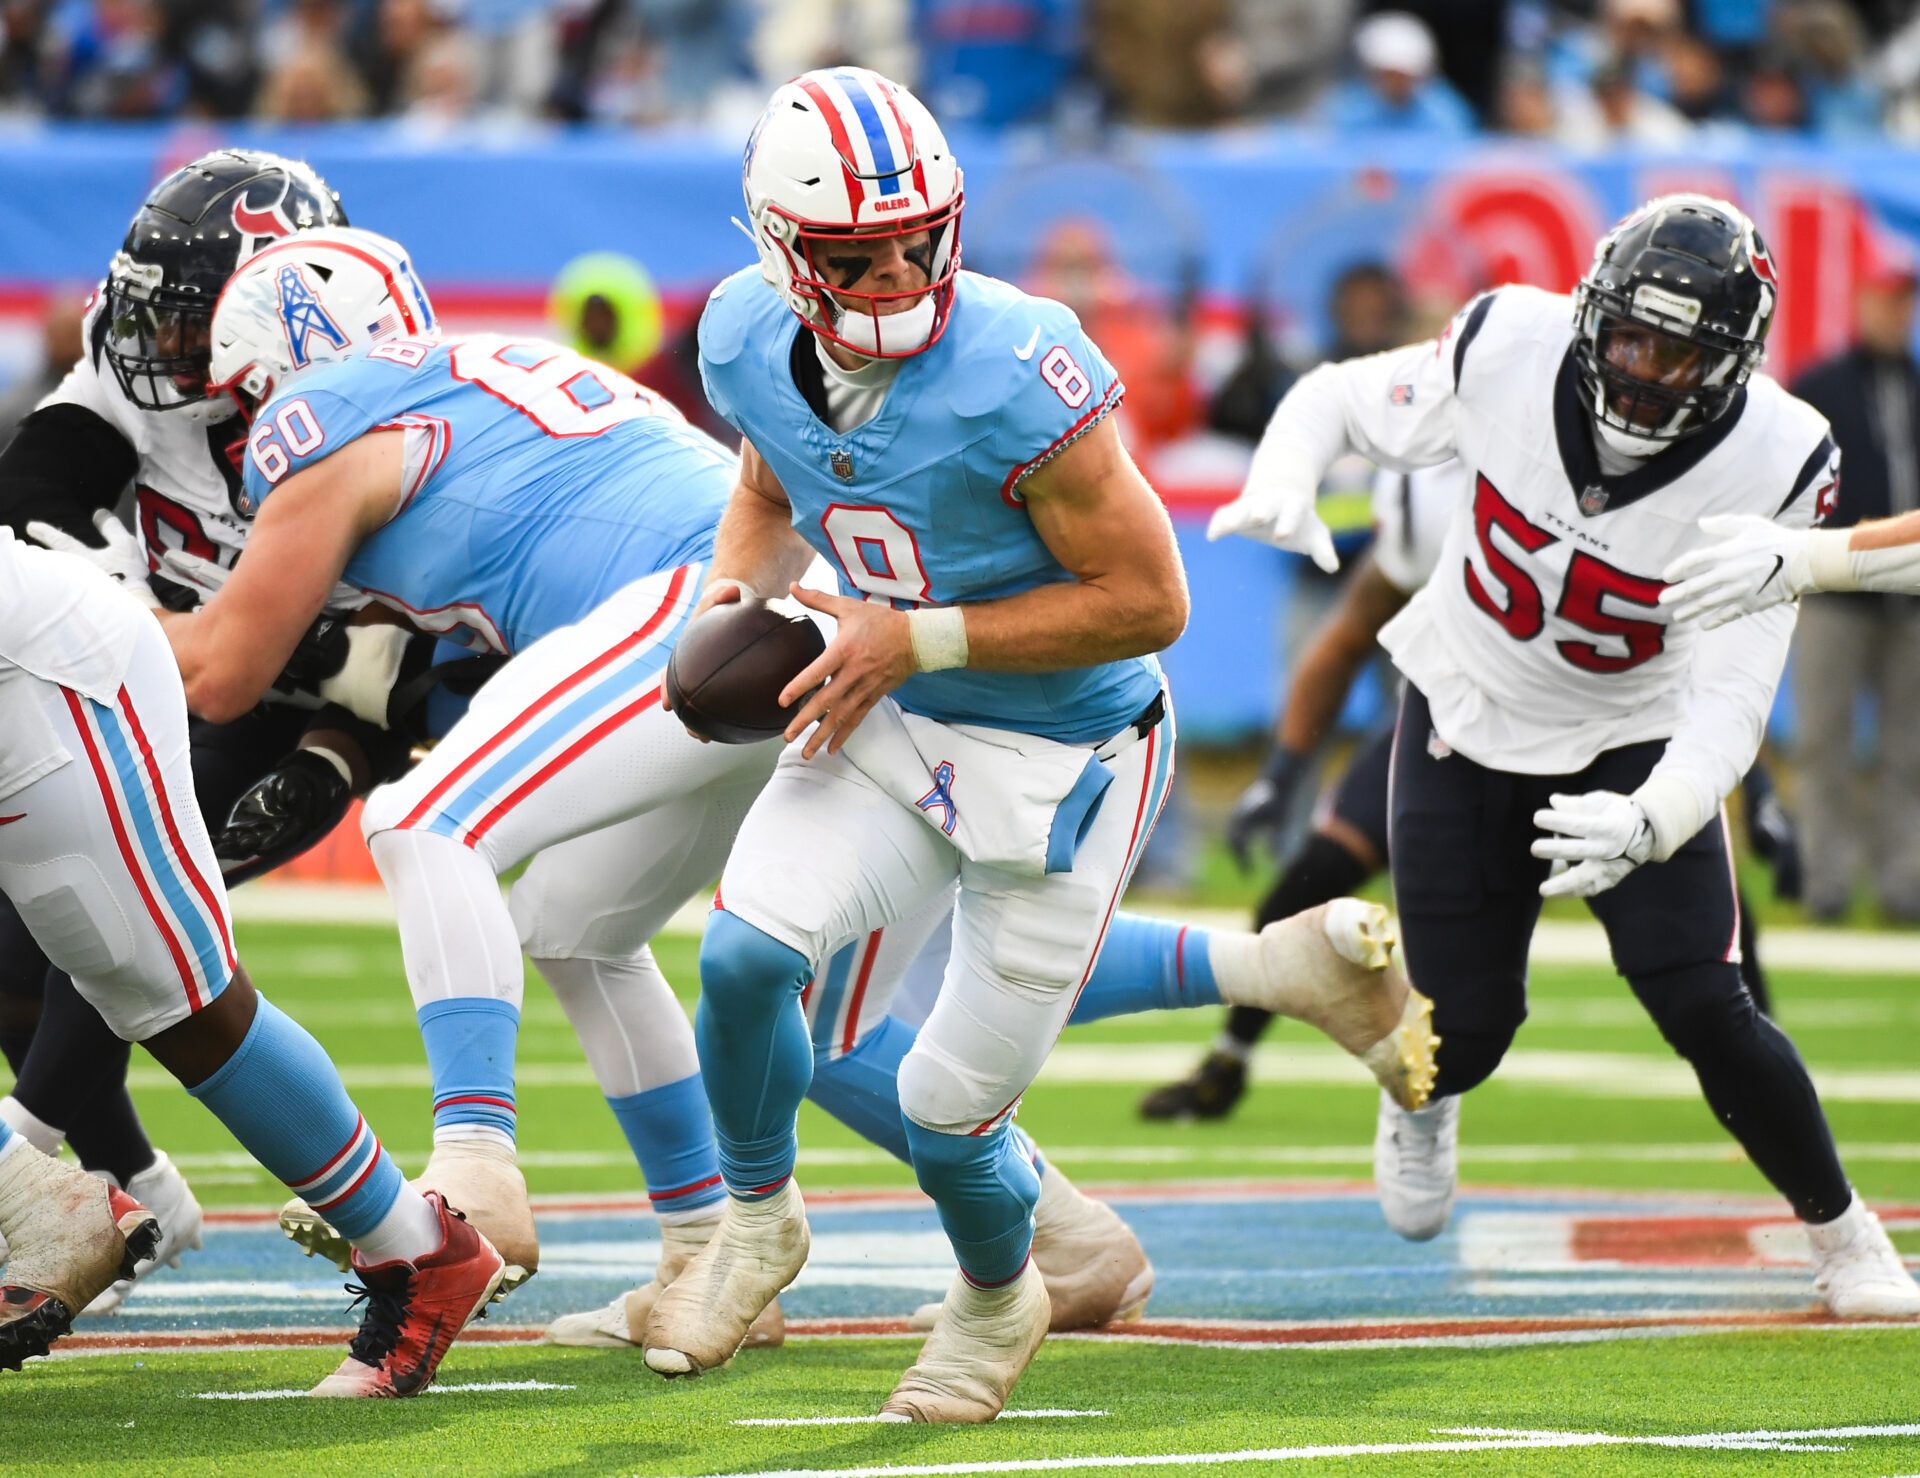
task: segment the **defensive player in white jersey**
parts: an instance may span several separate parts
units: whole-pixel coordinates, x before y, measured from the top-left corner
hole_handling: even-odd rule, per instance
[[[426,1388],[453,1338],[491,1299],[504,1273],[500,1254],[437,1197],[406,1185],[315,1040],[256,991],[235,955],[225,890],[193,796],[185,699],[167,640],[142,603],[84,560],[24,545],[0,531],[0,873],[3,890],[37,943],[124,1040],[141,1042],[274,1175],[326,1207],[352,1241],[368,1310],[347,1358],[314,1395],[408,1397]],[[0,1291],[0,1368],[15,1368],[66,1332],[74,1315],[158,1243],[157,1219],[116,1185],[61,1164],[0,1123],[0,1228],[11,1248]]]
[[[1323,737],[1331,731],[1361,670],[1377,654],[1379,633],[1434,573],[1456,507],[1468,493],[1471,473],[1457,460],[1409,472],[1378,472],[1373,493],[1375,540],[1349,575],[1337,606],[1300,653],[1276,727],[1274,748],[1260,775],[1235,802],[1227,839],[1237,852],[1278,832]],[[1359,743],[1346,768],[1316,809],[1311,833],[1284,863],[1280,876],[1256,909],[1256,928],[1354,891],[1387,866],[1390,855],[1388,818],[1390,766],[1395,725],[1391,721]],[[1231,1113],[1246,1091],[1248,1058],[1274,1016],[1255,1006],[1233,1006],[1220,1038],[1190,1076],[1152,1091],[1141,1103],[1145,1118],[1219,1118]],[[1796,865],[1791,822],[1779,808],[1765,764],[1757,761],[1743,783],[1749,841],[1755,852],[1774,872],[1776,892],[1790,887]],[[1760,961],[1755,919],[1739,895],[1740,974],[1758,1009],[1771,1015],[1770,993]]]
[[[34,520],[95,543],[92,514],[114,506],[131,485],[138,537],[120,541],[124,569],[141,581],[169,548],[231,563],[242,535],[238,454],[244,433],[227,401],[205,396],[208,329],[213,300],[231,272],[265,243],[346,218],[334,192],[306,164],[255,151],[219,150],[168,173],[142,202],[85,318],[85,352],[55,389],[20,424],[0,458],[0,522],[20,533]],[[178,1169],[148,1142],[123,1086],[128,1050],[40,953],[12,910],[0,903],[0,1047],[17,1073],[15,1087],[0,1104],[0,1119],[49,1152],[65,1136],[82,1163],[128,1187],[160,1217],[164,1233],[156,1265],[199,1243],[200,1210]],[[193,725],[194,786],[230,884],[318,839],[345,808],[349,782],[315,752],[289,758],[309,727],[317,738],[352,729],[358,748],[388,768],[405,750],[334,708],[323,716],[311,691],[302,700],[264,704],[232,725]],[[265,776],[278,800],[290,784],[314,802],[304,823],[268,857],[236,850],[221,830],[237,800]],[[308,647],[314,682],[329,670],[323,648],[345,646],[345,630],[326,622],[327,639]],[[93,1313],[116,1305],[130,1285],[122,1281],[97,1300]],[[171,600],[192,597],[163,579],[154,588]]]
[[[1608,233],[1573,298],[1508,286],[1476,299],[1438,341],[1320,368],[1300,381],[1274,415],[1242,497],[1216,515],[1210,535],[1241,532],[1328,557],[1332,546],[1311,505],[1323,468],[1350,447],[1389,467],[1414,468],[1457,456],[1474,475],[1445,540],[1440,571],[1381,635],[1406,681],[1392,766],[1391,863],[1410,972],[1434,1003],[1441,1047],[1437,1102],[1415,1113],[1382,1104],[1375,1173],[1386,1219],[1406,1236],[1432,1237],[1446,1224],[1455,1187],[1459,1096],[1495,1071],[1525,1013],[1526,952],[1543,895],[1584,896],[1608,933],[1615,962],[1672,1046],[1692,1065],[1711,1108],[1809,1228],[1817,1290],[1837,1314],[1920,1315],[1920,1291],[1846,1178],[1805,1065],[1740,984],[1735,894],[1721,802],[1753,762],[1786,655],[1794,611],[1764,610],[1715,630],[1671,620],[1660,602],[1666,566],[1703,542],[1703,516],[1752,512],[1796,531],[1819,521],[1838,461],[1823,418],[1757,370],[1776,296],[1773,266],[1750,220],[1728,203],[1686,194],[1655,199]]]

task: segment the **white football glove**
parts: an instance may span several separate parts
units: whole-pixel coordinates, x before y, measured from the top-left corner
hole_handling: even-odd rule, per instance
[[[1206,534],[1211,542],[1237,533],[1290,551],[1306,554],[1322,571],[1333,573],[1340,567],[1331,532],[1315,510],[1319,479],[1282,454],[1263,456],[1257,451],[1245,485],[1237,498],[1214,512]]]
[[[161,554],[159,574],[199,592],[201,604],[220,590],[232,573],[231,569],[213,560],[177,549],[170,549]]]
[[[1703,516],[1699,529],[1713,541],[1678,557],[1663,571],[1668,587],[1660,594],[1660,603],[1670,609],[1676,622],[1701,619],[1708,628],[1718,627],[1740,617],[1795,599],[1813,586],[1810,533],[1785,528],[1762,516],[1740,514]]]
[[[1594,791],[1576,795],[1553,794],[1549,806],[1534,813],[1533,821],[1545,834],[1532,842],[1532,855],[1567,864],[1540,884],[1540,895],[1590,897],[1613,887],[1653,854],[1654,834],[1645,812],[1632,797],[1609,791]]]
[[[414,634],[410,629],[383,622],[351,625],[347,629],[348,653],[340,671],[320,683],[318,692],[321,698],[348,709],[362,719],[384,729],[388,724],[388,701],[397,682],[407,648]]]
[[[92,520],[104,542],[104,547],[96,547],[46,522],[30,521],[26,526],[26,534],[47,549],[79,556],[123,585],[130,593],[151,609],[159,609],[159,601],[149,587],[147,562],[136,538],[110,510],[102,509],[95,513]]]

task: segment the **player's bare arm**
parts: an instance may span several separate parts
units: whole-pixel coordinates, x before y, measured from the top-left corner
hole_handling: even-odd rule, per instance
[[[401,502],[403,434],[375,431],[293,475],[264,504],[248,541],[246,555],[223,586],[201,609],[189,614],[159,613],[181,668],[190,710],[204,718],[223,723],[246,713],[272,684],[326,600],[358,544],[390,518]]]
[[[836,618],[839,630],[825,652],[782,692],[783,703],[814,691],[786,732],[790,740],[818,722],[805,752],[836,751],[876,701],[928,664],[929,645],[943,649],[933,661],[987,670],[1041,672],[1088,666],[1164,650],[1184,631],[1189,607],[1184,575],[1166,510],[1126,451],[1112,422],[1105,421],[1021,484],[1028,511],[1044,544],[1074,578],[996,600],[909,614],[877,604],[792,587],[799,601]],[[916,642],[911,622],[955,620],[947,612],[958,612],[959,630]]]
[[[804,571],[814,556],[804,540],[792,529],[790,504],[786,492],[764,459],[749,442],[742,444],[740,474],[716,532],[714,553],[708,580],[695,614],[717,604],[741,599],[740,587],[766,595],[778,594]]]

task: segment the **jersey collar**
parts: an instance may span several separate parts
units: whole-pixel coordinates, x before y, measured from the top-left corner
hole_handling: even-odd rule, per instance
[[[1744,385],[1736,393],[1728,411],[1702,431],[1684,439],[1620,477],[1609,476],[1602,470],[1594,447],[1573,347],[1568,347],[1554,387],[1554,417],[1557,443],[1564,471],[1580,510],[1590,516],[1625,506],[1674,483],[1697,466],[1729,436],[1743,414],[1748,396]]]

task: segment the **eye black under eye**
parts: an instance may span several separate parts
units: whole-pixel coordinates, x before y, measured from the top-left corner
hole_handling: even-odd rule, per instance
[[[827,264],[833,270],[844,274],[839,286],[843,290],[850,289],[867,271],[873,259],[869,256],[843,255],[831,254],[827,258]]]

